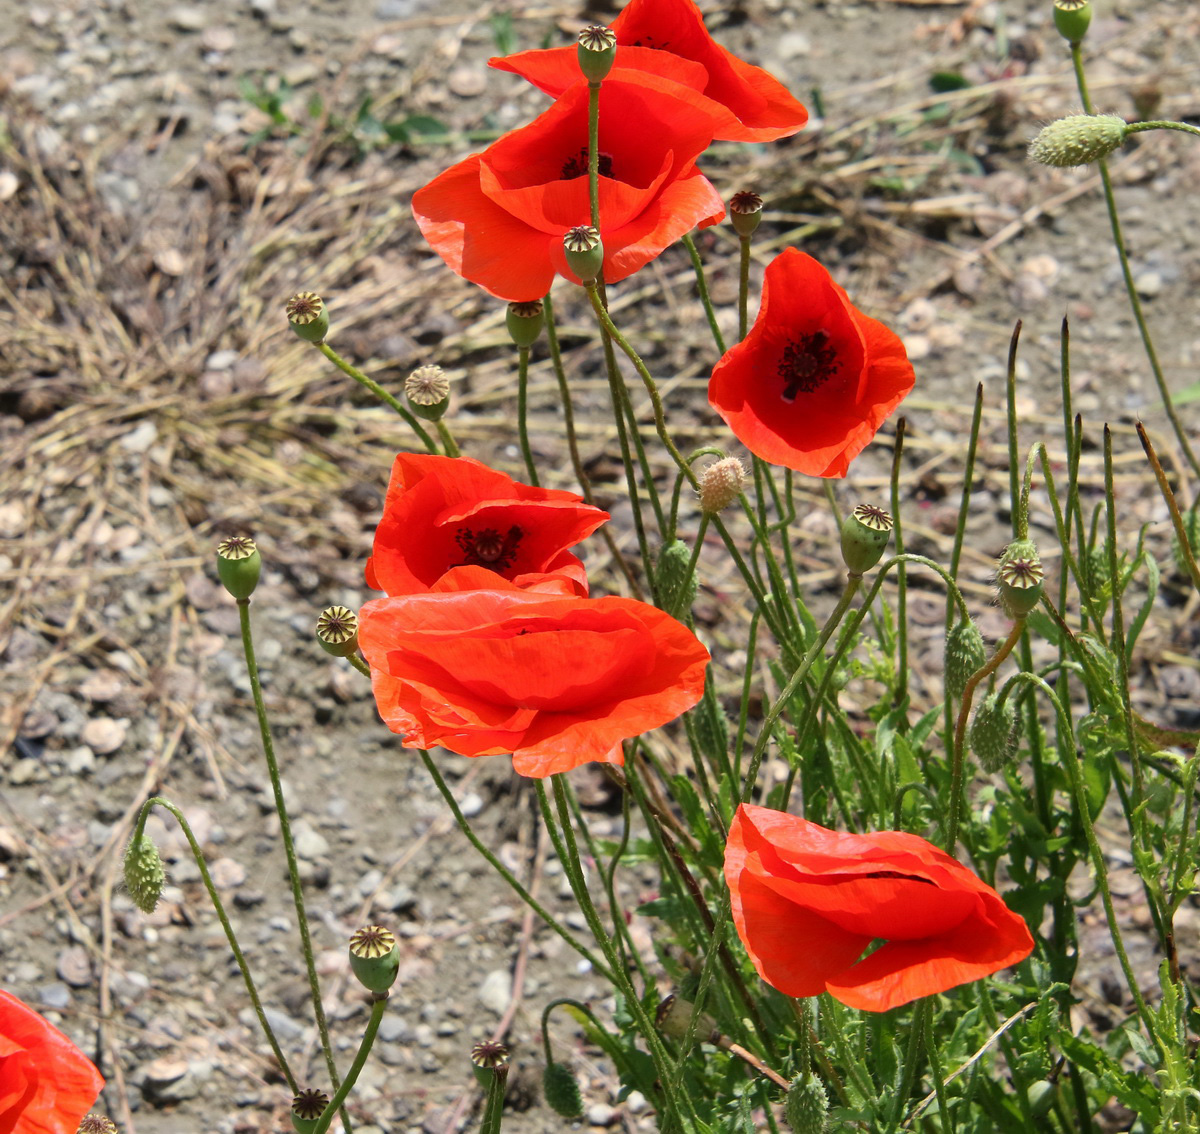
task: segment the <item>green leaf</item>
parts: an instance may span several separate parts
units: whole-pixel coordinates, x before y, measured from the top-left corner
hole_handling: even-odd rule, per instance
[[[943,93],[970,88],[972,84],[965,76],[958,72],[946,71],[937,71],[930,76],[929,84],[932,91],[936,93]]]

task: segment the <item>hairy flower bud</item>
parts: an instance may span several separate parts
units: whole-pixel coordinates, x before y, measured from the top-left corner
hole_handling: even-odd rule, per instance
[[[293,1127],[298,1134],[311,1134],[328,1105],[330,1100],[326,1093],[318,1089],[304,1089],[293,1097],[290,1113]]]
[[[947,694],[956,701],[961,700],[968,681],[973,674],[983,667],[986,661],[986,651],[984,642],[978,627],[971,618],[957,623],[947,634],[944,655],[945,686]]]
[[[404,383],[404,392],[413,413],[424,420],[437,421],[441,419],[448,406],[450,389],[449,380],[440,366],[433,364],[420,367],[411,373]]]
[[[340,657],[346,657],[356,652],[358,648],[358,619],[354,612],[343,606],[331,606],[322,611],[316,623],[316,636],[320,645],[330,654]]]
[[[710,514],[714,514],[723,510],[735,501],[743,490],[746,483],[747,473],[740,459],[735,457],[728,457],[716,461],[703,469],[699,476],[699,495],[701,511]]]
[[[829,1105],[827,1094],[821,1081],[811,1074],[796,1076],[789,1086],[784,1105],[784,1116],[787,1124],[795,1134],[822,1134],[827,1125]]]
[[[859,505],[846,517],[841,530],[841,547],[844,563],[852,575],[861,575],[878,563],[889,541],[894,524],[891,514],[875,505]]]
[[[1085,114],[1066,117],[1051,123],[1042,129],[1028,145],[1028,158],[1037,163],[1057,167],[1069,167],[1089,164],[1114,152],[1123,144],[1128,131],[1128,124],[1118,116]]]
[[[693,604],[698,590],[695,571],[688,572],[691,561],[691,550],[683,541],[675,540],[660,549],[656,574],[661,609],[681,620]]]
[[[1092,6],[1089,0],[1055,0],[1053,10],[1053,18],[1058,31],[1069,43],[1076,44],[1081,42],[1086,33],[1092,17]]]
[[[527,302],[509,302],[506,314],[506,326],[514,344],[521,348],[531,347],[538,339],[544,326],[544,310],[542,302],[536,300]]]
[[[254,541],[246,536],[234,536],[221,541],[217,548],[217,564],[219,577],[226,590],[237,600],[247,600],[257,586],[261,571],[261,558]]]
[[[144,913],[148,914],[154,911],[161,896],[166,880],[165,872],[159,852],[152,840],[143,833],[132,838],[125,852],[123,866],[126,887],[136,906]]]
[[[1010,543],[1001,556],[997,572],[997,586],[1001,604],[1007,615],[1014,620],[1025,617],[1035,608],[1042,594],[1044,573],[1036,545],[1028,539],[1019,539]]]
[[[294,294],[287,302],[286,311],[290,326],[297,335],[306,341],[317,343],[324,341],[329,329],[329,318],[327,310],[321,297],[312,291]]]
[[[1007,698],[1001,701],[995,693],[988,695],[976,709],[969,731],[970,745],[984,771],[996,772],[1009,763],[1015,750],[1016,740],[1015,731],[1016,721],[1015,710]]]
[[[578,35],[577,56],[581,72],[589,83],[599,83],[608,75],[615,61],[617,46],[616,34],[607,26],[596,24],[583,28]]]
[[[562,1063],[552,1061],[547,1064],[543,1074],[543,1093],[546,1103],[564,1119],[578,1119],[583,1113],[583,1104],[578,1082],[571,1068]]]
[[[750,191],[740,191],[732,196],[729,202],[729,214],[732,225],[740,237],[747,238],[751,236],[760,224],[762,216],[763,200],[758,194]]]
[[[349,957],[352,970],[361,984],[373,993],[384,995],[395,981],[399,966],[399,955],[395,937],[387,928],[376,925],[369,925],[356,930],[349,941]]]
[[[589,225],[580,225],[572,228],[565,233],[563,239],[564,252],[568,266],[583,284],[588,284],[595,281],[603,265],[604,252],[600,234],[597,229]]]

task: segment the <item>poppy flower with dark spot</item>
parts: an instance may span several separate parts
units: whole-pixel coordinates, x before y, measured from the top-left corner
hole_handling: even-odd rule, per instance
[[[900,338],[883,324],[859,311],[820,263],[796,249],[786,249],[766,268],[760,313],[745,339],[725,353],[714,369],[709,383],[709,401],[748,450],[765,460],[815,477],[845,477],[852,459],[867,445],[889,414],[912,389],[916,378]]]
[[[573,493],[524,485],[470,458],[401,453],[394,462],[383,513],[366,567],[367,585],[393,596],[429,589],[450,569],[464,565],[488,568],[485,585],[491,586],[498,576],[522,587],[583,596],[589,591],[583,563],[567,550],[592,533],[609,518],[608,513],[589,505]]]
[[[692,0],[631,0],[610,25],[618,44],[612,75],[632,69],[663,75],[667,65],[664,56],[690,61],[703,67],[702,81],[687,80],[701,95],[693,99],[713,116],[715,140],[765,142],[794,134],[804,126],[808,117],[806,109],[770,74],[745,62],[713,41],[704,24],[703,17]],[[580,78],[575,46],[531,51],[489,60],[491,66],[521,75],[544,92],[555,98]]]
[[[511,753],[516,773],[539,778],[592,762],[622,763],[622,741],[662,725],[698,703],[703,693],[708,652],[687,627],[655,607],[625,598],[584,599],[526,592],[478,567],[462,567],[448,574],[429,592],[369,601],[360,612],[359,642],[372,671],[373,690],[381,718],[413,748],[443,747],[469,757]]]
[[[591,223],[587,168],[588,142],[588,87],[581,80],[532,123],[504,136],[483,152],[454,165],[414,194],[412,206],[418,224],[429,243],[455,272],[508,301],[531,301],[546,295],[557,273],[579,283],[565,261],[562,236],[570,229]],[[603,276],[608,283],[618,281],[634,273],[694,227],[715,224],[724,217],[724,204],[713,185],[696,169],[695,162],[714,136],[711,116],[691,100],[664,91],[662,80],[651,74],[632,72],[604,81],[600,95],[599,142],[600,155],[599,208],[604,251]]]
[[[966,867],[921,837],[891,830],[859,835],[835,832],[783,812],[743,804],[729,830],[724,867],[737,932],[762,979],[788,996],[804,997],[826,992],[849,1007],[878,1012],[973,981],[1024,960],[1034,948],[1025,920],[1010,910],[998,894]]]
[[[0,1131],[4,1134],[73,1134],[97,1098],[104,1083],[103,1077],[86,1057],[68,1038],[10,993],[0,990]]]

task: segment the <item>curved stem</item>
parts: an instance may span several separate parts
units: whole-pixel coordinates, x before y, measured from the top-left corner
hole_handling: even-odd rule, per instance
[[[695,273],[698,293],[706,314],[707,320],[717,348],[724,355],[726,347],[711,300],[704,271],[702,260],[691,234],[687,232],[682,239],[691,259]]]
[[[377,994],[373,1001],[370,1016],[356,1056],[345,1078],[314,1127],[313,1134],[324,1134],[328,1129],[337,1110],[343,1105],[365,1064],[376,1037],[388,999],[388,993]]]
[[[458,458],[461,454],[460,450],[449,428],[443,419],[439,419],[436,423],[436,427],[444,448],[446,456],[453,458]]]
[[[1183,122],[1171,120],[1154,120],[1127,124],[1126,133],[1134,133],[1152,130],[1171,130],[1189,133],[1200,137],[1200,127]]]

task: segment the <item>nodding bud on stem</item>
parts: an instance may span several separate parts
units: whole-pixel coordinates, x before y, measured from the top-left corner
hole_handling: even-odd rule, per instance
[[[537,300],[526,302],[509,302],[506,315],[506,326],[514,344],[521,348],[531,347],[539,338],[545,322],[543,302]]]
[[[851,575],[861,575],[879,562],[888,543],[894,524],[890,513],[874,505],[858,505],[844,520],[841,531],[841,548],[844,562]]]
[[[238,601],[248,599],[257,586],[261,571],[261,558],[254,540],[246,536],[234,536],[221,541],[217,548],[217,564],[219,578],[228,592]]]
[[[712,514],[720,512],[736,501],[745,487],[747,474],[741,460],[735,457],[728,457],[716,461],[703,469],[698,478],[700,506],[703,513]]]
[[[352,936],[349,943],[349,956],[351,967],[356,977],[365,988],[379,996],[384,995],[394,982],[398,973],[399,957],[395,936],[386,928],[375,924],[359,928]]]
[[[290,326],[298,336],[306,341],[317,343],[324,340],[329,330],[329,317],[323,299],[313,291],[294,294],[287,302],[286,311]]]
[[[944,670],[946,693],[955,700],[961,700],[970,677],[986,664],[986,651],[983,638],[975,622],[969,618],[957,623],[947,634],[944,653]]]
[[[697,592],[696,572],[688,572],[691,561],[691,550],[683,541],[673,540],[662,547],[659,553],[657,568],[655,572],[661,609],[676,619],[683,619],[694,603]]]
[[[589,225],[581,225],[570,229],[564,234],[563,241],[564,252],[568,266],[583,284],[588,284],[595,281],[603,265],[604,252],[600,234],[597,229]]]
[[[740,237],[747,238],[751,236],[760,224],[762,216],[763,200],[758,194],[750,191],[741,191],[734,194],[729,203],[729,214],[731,223]]]
[[[550,1061],[543,1072],[543,1093],[546,1103],[564,1119],[578,1119],[583,1113],[583,1104],[580,1089],[576,1078],[571,1068],[562,1063]]]
[[[404,392],[413,413],[424,420],[437,421],[443,417],[448,405],[450,388],[449,380],[440,366],[433,364],[420,367],[409,375],[404,384]]]
[[[293,1127],[298,1134],[311,1134],[329,1104],[329,1096],[319,1089],[305,1089],[293,1097],[290,1113]]]
[[[1078,44],[1084,38],[1092,17],[1092,6],[1089,0],[1055,0],[1053,11],[1054,22],[1060,34],[1071,44]]]
[[[1031,141],[1028,148],[1028,159],[1041,164],[1062,168],[1089,164],[1107,156],[1121,147],[1128,133],[1128,124],[1120,117],[1109,115],[1090,115],[1084,114],[1062,118],[1044,127]]]
[[[588,26],[581,30],[578,36],[577,58],[581,72],[589,83],[599,83],[608,75],[614,63],[617,46],[616,34],[606,26],[597,24]]]
[[[471,1049],[470,1058],[474,1074],[478,1082],[485,1087],[489,1086],[493,1080],[498,1078],[502,1080],[507,1077],[510,1055],[510,1050],[506,1044],[496,1039],[477,1043]]]
[[[784,1107],[784,1117],[787,1124],[795,1134],[823,1134],[827,1126],[829,1106],[828,1096],[820,1080],[810,1073],[793,1078],[787,1092]]]
[[[160,855],[153,841],[143,833],[135,835],[126,848],[123,864],[124,876],[126,887],[136,906],[145,914],[154,912],[166,882],[165,872]]]
[[[358,619],[354,612],[343,606],[331,606],[321,612],[316,625],[316,635],[322,648],[334,656],[346,657],[356,652],[358,645]]]
[[[1010,762],[1016,746],[1016,717],[1014,708],[1007,698],[1001,701],[995,693],[988,695],[976,709],[969,731],[970,745],[984,771],[996,772]]]
[[[104,1115],[89,1113],[81,1120],[77,1130],[77,1134],[117,1134],[118,1127],[111,1119]]]
[[[1000,558],[997,573],[997,586],[1001,605],[1007,615],[1014,620],[1026,617],[1036,606],[1042,594],[1044,573],[1036,545],[1028,539],[1018,539],[1009,544]]]

